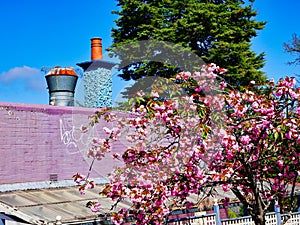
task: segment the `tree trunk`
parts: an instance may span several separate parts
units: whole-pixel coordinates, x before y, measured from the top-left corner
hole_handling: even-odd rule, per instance
[[[265,225],[266,223],[265,217],[264,213],[260,212],[259,211],[259,215],[256,215],[252,216],[252,217],[254,221],[255,225]]]

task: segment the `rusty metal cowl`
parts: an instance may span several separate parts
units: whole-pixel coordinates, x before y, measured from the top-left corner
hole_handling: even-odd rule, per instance
[[[51,105],[66,106],[74,106],[74,94],[77,81],[78,77],[76,73],[72,67],[66,67],[64,68],[60,67],[54,67],[47,73],[45,77],[46,79],[49,91],[49,104]]]

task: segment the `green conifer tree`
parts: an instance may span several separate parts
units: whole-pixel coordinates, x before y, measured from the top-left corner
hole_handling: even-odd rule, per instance
[[[242,1],[244,0],[118,0],[119,10],[112,13],[119,15],[116,21],[116,28],[112,28],[113,45],[107,49],[113,53],[111,54],[120,58],[123,67],[120,75],[124,80],[137,79],[146,76],[156,76],[169,77],[184,69],[167,63],[149,61],[146,57],[139,60],[134,58],[134,50],[123,48],[127,43],[131,43],[143,40],[153,40],[164,41],[174,43],[178,46],[182,46],[194,53],[207,63],[214,63],[223,68],[228,70],[226,74],[225,79],[228,83],[237,88],[248,85],[251,80],[255,80],[258,84],[263,83],[266,79],[262,71],[260,71],[264,64],[264,53],[256,54],[251,48],[251,39],[256,36],[258,31],[264,28],[266,22],[259,22],[254,19],[257,13],[253,8],[253,4],[254,0]],[[168,55],[165,62],[168,62],[167,58],[172,56]],[[189,61],[185,57],[184,61]]]

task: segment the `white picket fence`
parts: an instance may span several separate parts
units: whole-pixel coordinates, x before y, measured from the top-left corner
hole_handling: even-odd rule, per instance
[[[255,225],[254,222],[250,216],[246,216],[248,217],[243,217],[232,219],[221,220],[221,224],[224,225]],[[281,222],[285,219],[288,219],[285,224],[286,225],[300,225],[300,212],[296,212],[298,213],[293,213],[290,215],[286,214],[282,215],[280,215],[281,219]],[[266,215],[266,225],[277,225],[281,223],[276,220],[278,220],[277,214],[275,213],[270,213]]]
[[[282,222],[285,218],[289,218],[287,222],[286,221],[285,225],[293,225],[295,224],[300,225],[300,212],[296,212],[298,213],[293,213],[290,215],[286,215],[288,214],[281,215],[281,218]]]
[[[254,221],[253,221],[251,216],[245,216],[247,217],[242,217],[238,218],[230,219],[221,220],[221,224],[224,225],[255,225]],[[266,215],[266,225],[277,225],[277,217],[275,213],[271,213],[271,214]]]
[[[187,218],[183,219],[183,218],[176,221],[169,222],[168,225],[218,225],[216,219],[216,214],[210,214],[208,215],[204,215],[191,217],[187,219]],[[240,217],[238,218],[221,220],[221,225],[256,225],[250,216],[245,216],[247,217]],[[282,222],[285,218],[289,218],[285,225],[300,225],[300,212],[296,212],[298,213],[293,213],[290,215],[284,214],[280,216]],[[278,217],[276,213],[270,213],[266,215],[266,225],[276,225],[281,224],[277,221]]]
[[[208,215],[204,215],[191,217],[187,219],[183,218],[173,222],[168,222],[168,225],[216,225],[216,218],[215,214],[206,214]]]

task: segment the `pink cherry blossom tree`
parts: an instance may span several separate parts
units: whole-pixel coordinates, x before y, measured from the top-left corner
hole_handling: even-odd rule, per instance
[[[107,138],[95,138],[88,152],[89,156],[100,161],[107,152],[113,152],[112,142],[123,140],[127,147],[122,155],[114,154],[114,158],[121,161],[123,166],[116,168],[109,177],[110,181],[100,193],[114,200],[113,207],[123,200],[131,203],[131,209],[121,209],[111,214],[115,224],[122,224],[129,215],[133,216],[137,224],[164,224],[169,213],[174,208],[189,208],[198,204],[210,194],[213,187],[220,185],[227,191],[232,191],[248,210],[257,225],[265,224],[264,216],[271,202],[277,200],[283,210],[290,210],[294,204],[294,193],[299,171],[299,117],[300,109],[298,103],[300,91],[294,88],[295,78],[284,78],[275,85],[272,80],[264,87],[256,87],[254,82],[243,92],[227,89],[226,84],[218,80],[217,73],[222,73],[226,71],[212,64],[195,73],[183,72],[171,80],[159,79],[152,85],[150,93],[140,91],[135,99],[130,101],[130,107],[122,117],[109,109],[103,109],[91,117],[91,126],[104,118],[112,127],[104,127]],[[82,175],[76,174],[73,179],[80,185],[80,191],[93,187],[94,183]],[[90,203],[91,210],[96,211],[101,206],[98,202]]]
[[[253,218],[256,225],[261,225],[265,224],[265,215],[271,203],[275,201],[279,204],[282,210],[288,212],[294,208],[297,208],[294,195],[296,182],[299,182],[299,173],[300,169],[299,158],[300,154],[299,117],[300,113],[299,100],[300,89],[295,87],[296,79],[287,77],[288,78],[282,79],[275,85],[271,79],[265,87],[260,88],[256,88],[254,83],[242,93],[232,90],[226,96],[228,116],[227,123],[227,130],[222,142],[223,149],[215,158],[211,167],[215,174],[214,180],[218,183],[222,184],[224,189],[231,190],[242,203]],[[228,168],[232,169],[229,177],[224,178],[224,171],[228,171]]]
[[[210,161],[221,146],[221,136],[225,133],[223,121],[225,115],[222,89],[216,79],[216,72],[221,73],[226,71],[214,65],[203,66],[201,71],[196,73],[182,72],[171,80],[157,79],[152,85],[149,93],[140,91],[135,99],[130,102],[130,108],[124,116],[120,117],[110,110],[103,109],[91,118],[91,124],[97,123],[101,119],[107,120],[109,124],[114,124],[113,128],[103,127],[107,134],[107,138],[97,138],[93,141],[92,146],[87,152],[90,157],[101,160],[107,152],[113,151],[111,143],[126,138],[127,147],[122,155],[114,154],[115,159],[121,161],[124,166],[115,169],[110,177],[110,182],[100,193],[109,197],[117,204],[121,201],[130,201],[132,205],[131,209],[122,209],[111,215],[115,224],[122,224],[129,213],[133,215],[137,224],[164,224],[167,216],[172,208],[188,208],[201,202],[202,198],[206,197],[211,188],[205,185],[210,176],[208,172]],[[77,174],[73,180],[82,185],[79,190],[90,188],[93,184],[84,176]]]

